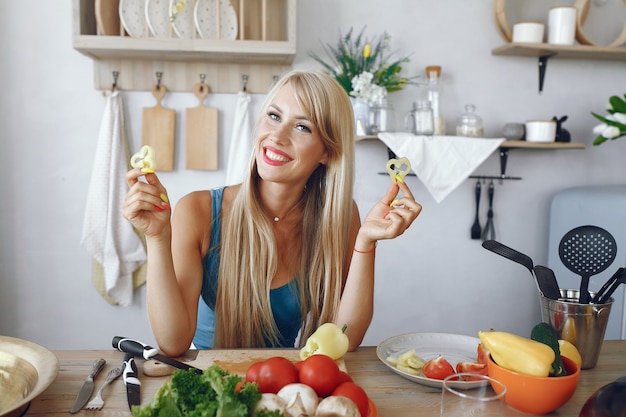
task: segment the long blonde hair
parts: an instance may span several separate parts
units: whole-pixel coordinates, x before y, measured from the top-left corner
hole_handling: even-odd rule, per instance
[[[331,76],[315,72],[292,71],[277,82],[270,92],[263,106],[262,117],[282,86],[290,84],[296,95],[296,99],[308,118],[318,129],[328,156],[327,164],[318,166],[309,179],[303,193],[303,211],[300,253],[291,254],[299,259],[297,278],[303,320],[300,337],[301,344],[320,324],[334,320],[338,308],[346,265],[345,259],[353,209],[354,149],[354,117],[348,95]],[[258,192],[259,176],[253,151],[248,172],[229,210],[222,214],[221,254],[216,305],[216,328],[214,346],[218,348],[263,347],[267,342],[276,344],[279,335],[270,306],[270,286],[277,269],[277,246],[273,229],[261,204]]]

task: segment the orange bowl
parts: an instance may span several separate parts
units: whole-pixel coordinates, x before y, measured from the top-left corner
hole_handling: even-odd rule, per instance
[[[505,401],[509,406],[523,412],[533,414],[546,414],[559,408],[571,398],[576,389],[580,374],[580,368],[570,359],[561,356],[568,375],[559,377],[541,377],[526,375],[506,369],[498,365],[490,358],[488,365],[488,375],[493,378],[505,384],[507,390]],[[494,385],[493,389],[498,392],[499,387]]]

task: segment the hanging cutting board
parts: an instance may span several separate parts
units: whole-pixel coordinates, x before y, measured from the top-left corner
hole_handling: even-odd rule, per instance
[[[97,29],[97,34],[101,36],[120,36],[119,0],[95,0],[95,13]]]
[[[155,152],[156,169],[159,171],[172,171],[174,163],[175,112],[173,109],[167,109],[162,106],[161,101],[167,90],[162,84],[156,84],[152,90],[153,96],[157,99],[157,103],[155,107],[143,109],[142,132],[142,144],[152,146]]]
[[[204,99],[208,95],[209,89],[208,85],[204,83],[199,83],[194,86],[193,92],[199,100],[199,105],[194,108],[186,108],[186,168],[198,170],[218,170],[218,113],[217,109],[204,106]]]

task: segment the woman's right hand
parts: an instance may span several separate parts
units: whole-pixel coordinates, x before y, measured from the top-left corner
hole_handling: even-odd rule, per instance
[[[170,227],[171,208],[165,187],[159,181],[158,176],[154,173],[145,173],[138,167],[127,172],[126,179],[129,186],[129,190],[124,201],[122,213],[124,217],[132,223],[134,227],[148,237],[156,237],[162,234],[164,230]],[[145,176],[145,182],[138,178]]]

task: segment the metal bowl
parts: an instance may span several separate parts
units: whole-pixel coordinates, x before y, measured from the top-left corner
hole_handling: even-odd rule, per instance
[[[50,351],[34,343],[21,339],[4,336],[0,336],[0,391],[4,392],[0,399],[0,417],[10,417],[22,415],[29,405],[31,401],[49,387],[56,377],[59,369],[59,362],[55,355]]]

